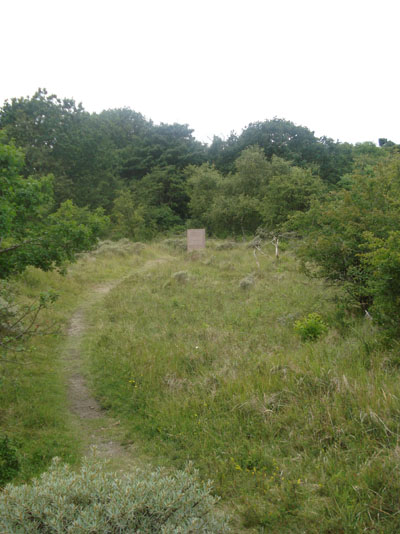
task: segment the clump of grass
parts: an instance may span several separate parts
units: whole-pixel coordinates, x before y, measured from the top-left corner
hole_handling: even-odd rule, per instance
[[[167,246],[165,247],[171,248],[177,250],[186,250],[187,248],[187,242],[185,238],[169,238],[162,241],[162,245]]]
[[[230,250],[238,246],[238,245],[236,242],[232,241],[223,241],[221,242],[217,242],[215,245],[215,250],[221,251],[224,250]]]
[[[179,271],[174,273],[173,272],[172,277],[173,279],[180,283],[186,283],[189,279],[189,275],[187,271]]]
[[[133,242],[126,238],[124,238],[117,241],[105,240],[99,243],[98,248],[91,252],[91,256],[126,256],[132,254],[140,253],[147,246],[140,242]]]
[[[241,279],[239,283],[239,287],[242,289],[248,289],[253,286],[254,286],[255,282],[255,280],[254,276],[250,274],[251,275],[248,275],[242,279]]]

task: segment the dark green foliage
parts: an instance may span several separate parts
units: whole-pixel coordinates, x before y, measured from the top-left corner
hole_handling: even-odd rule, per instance
[[[32,176],[24,177],[20,174],[24,167],[24,154],[12,144],[6,144],[3,135],[0,140],[0,278],[5,278],[13,274],[21,272],[29,265],[46,270],[61,266],[65,261],[74,259],[76,253],[93,247],[97,242],[98,237],[106,228],[108,221],[101,209],[91,212],[86,208],[78,208],[70,200],[63,203],[58,210],[54,212],[53,179],[51,175],[37,178]]]
[[[263,225],[269,228],[274,229],[278,228],[294,213],[307,211],[313,199],[319,199],[325,190],[324,184],[318,176],[312,173],[310,169],[303,169],[299,167],[295,167],[288,162],[277,157],[273,156],[271,163],[271,176],[262,204]]]
[[[243,150],[248,147],[254,145],[261,147],[265,155],[269,159],[276,156],[292,162],[295,166],[306,167],[311,165],[319,169],[319,174],[323,181],[332,184],[336,183],[344,174],[351,171],[353,161],[352,146],[347,143],[340,143],[326,137],[317,138],[308,128],[296,125],[292,122],[283,119],[276,118],[249,124],[239,136],[233,133],[225,141],[215,136],[209,150],[208,156],[210,161],[214,163],[219,170],[225,174],[234,171],[235,161]]]
[[[252,146],[245,149],[235,161],[235,172],[225,177],[214,167],[206,164],[200,167],[191,167],[187,169],[190,200],[189,205],[193,222],[206,226],[209,232],[220,236],[253,234],[260,225],[273,229],[284,223],[289,216],[298,211],[305,211],[309,206],[313,198],[320,196],[324,190],[323,182],[309,170],[293,166],[290,162],[275,156],[269,161],[260,147]]]
[[[201,166],[191,166],[186,169],[186,173],[188,177],[187,184],[187,189],[190,200],[189,207],[191,218],[194,227],[209,226],[209,220],[208,211],[221,185],[223,178],[219,171],[208,163],[205,163]]]
[[[13,139],[26,153],[25,175],[41,175],[50,173],[54,175],[55,200],[58,205],[69,199],[79,206],[100,207],[110,210],[116,193],[123,183],[127,185],[139,180],[157,168],[171,167],[179,173],[189,164],[202,164],[206,159],[205,147],[193,138],[192,131],[187,125],[173,124],[154,125],[140,114],[128,109],[111,110],[96,114],[90,114],[70,99],[60,99],[54,95],[50,95],[40,88],[31,98],[14,98],[0,109],[0,126],[9,141]]]
[[[165,207],[169,209],[172,217],[176,217],[175,222],[182,222],[187,218],[187,214],[188,210],[187,206],[189,199],[186,192],[185,181],[185,176],[173,166],[167,166],[165,167],[156,167],[140,181],[132,185],[132,189],[140,203],[150,207],[157,208]]]
[[[5,436],[0,437],[0,488],[15,477],[18,472],[20,468],[20,464],[18,458],[18,453],[16,448],[6,435]]]
[[[381,319],[386,323],[390,316],[397,322],[397,313],[393,316],[397,293],[397,281],[398,262],[396,251],[398,240],[397,232],[400,224],[400,157],[395,153],[375,153],[380,150],[368,146],[368,155],[358,158],[356,170],[342,181],[342,188],[330,193],[321,201],[315,200],[307,213],[298,214],[289,221],[288,226],[302,233],[304,237],[299,252],[305,262],[312,260],[318,267],[317,274],[331,281],[344,283],[350,294],[359,302],[363,309],[367,309],[375,302]]]
[[[55,200],[59,204],[68,199],[72,199],[77,205],[96,207],[109,205],[112,193],[116,186],[115,162],[111,149],[112,145],[106,131],[96,115],[85,112],[81,104],[77,105],[74,100],[68,99],[61,100],[54,95],[48,95],[45,90],[40,89],[30,98],[14,98],[0,109],[0,125],[9,140],[13,139],[19,147],[22,147],[26,155],[25,176],[39,176],[50,173],[54,175]]]
[[[124,236],[137,241],[148,239],[154,236],[157,230],[155,223],[148,209],[137,201],[134,194],[128,188],[120,191],[114,201],[114,205],[112,213],[112,218],[115,224],[114,231],[117,236]]]
[[[385,325],[394,334],[398,333],[400,326],[400,231],[391,231],[385,239],[381,239],[374,237],[372,233],[365,234],[365,238],[367,242],[367,252],[361,255],[363,269],[365,267],[367,274],[367,287],[373,299],[373,305],[371,309],[372,316]]]

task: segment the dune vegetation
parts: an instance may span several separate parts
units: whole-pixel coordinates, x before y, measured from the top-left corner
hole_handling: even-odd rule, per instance
[[[84,338],[86,376],[101,405],[121,421],[124,444],[135,443],[151,465],[183,469],[190,459],[204,480],[212,478],[223,508],[231,511],[237,531],[272,532],[398,532],[398,400],[399,396],[398,359],[394,350],[385,349],[372,322],[350,314],[340,307],[341,289],[310,279],[301,273],[290,246],[276,262],[272,245],[266,245],[256,264],[252,249],[243,243],[209,241],[206,250],[188,254],[178,248],[183,240],[177,239],[150,245],[105,242],[97,251],[83,255],[64,277],[31,269],[18,277],[14,290],[31,298],[43,287],[53,286],[61,295],[48,316],[65,325],[77,301],[87,296],[96,284],[119,279],[123,281],[89,309],[90,324]],[[2,425],[18,444],[21,467],[18,477],[21,481],[45,469],[54,455],[73,463],[78,461],[82,445],[69,418],[59,354],[66,340],[62,332],[33,340],[30,351],[20,354],[17,365],[8,366],[2,377],[1,400]],[[294,323],[306,324],[310,313],[317,313],[325,327],[317,339],[303,340]]]
[[[72,99],[60,99],[41,88],[30,98],[15,98],[0,107],[0,511],[5,509],[8,523],[0,523],[3,532],[61,532],[80,532],[105,531],[110,532],[226,532],[225,511],[234,532],[309,533],[337,534],[367,532],[397,534],[400,530],[399,436],[400,224],[400,146],[385,138],[353,145],[317,136],[307,128],[279,118],[253,123],[225,140],[215,136],[209,146],[196,140],[187,124],[157,124],[128,108],[89,113]],[[187,253],[186,229],[206,229],[207,249]],[[138,500],[125,498],[135,470],[143,477],[146,496]],[[111,484],[114,476],[118,487],[110,502],[100,488],[103,480]],[[175,494],[164,497],[156,473],[162,473]],[[108,467],[84,459],[94,447]],[[23,510],[21,522],[13,523],[14,510]],[[67,478],[78,493],[68,492]],[[79,493],[82,484],[91,491]]]

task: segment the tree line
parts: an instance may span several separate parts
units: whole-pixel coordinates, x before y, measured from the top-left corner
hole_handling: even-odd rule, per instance
[[[111,235],[139,240],[149,239],[160,233],[181,231],[187,227],[205,226],[209,234],[220,237],[253,235],[259,228],[272,232],[293,232],[300,238],[299,253],[305,264],[312,261],[315,273],[333,282],[343,284],[365,310],[372,309],[382,321],[396,326],[399,313],[400,261],[396,247],[400,240],[399,225],[400,147],[386,138],[379,139],[379,146],[369,142],[354,145],[316,136],[307,128],[279,118],[249,124],[240,134],[232,133],[226,140],[215,136],[209,145],[199,142],[187,124],[155,124],[141,114],[128,108],[106,110],[99,113],[90,113],[72,99],[61,99],[40,88],[32,97],[10,99],[0,109],[0,278],[6,278],[31,264],[47,270],[73,259],[76,253],[94,246],[99,235]]]
[[[158,232],[185,225],[189,219],[197,217],[199,210],[192,195],[199,189],[194,183],[190,186],[191,175],[205,174],[207,168],[197,169],[207,163],[211,172],[219,172],[218,187],[228,194],[228,189],[219,182],[236,182],[231,188],[233,194],[253,197],[252,193],[239,185],[245,179],[243,167],[254,156],[254,166],[258,166],[261,155],[276,168],[279,157],[287,163],[284,173],[288,174],[288,165],[302,169],[308,181],[317,177],[329,186],[336,184],[344,174],[351,170],[354,159],[354,146],[324,137],[319,139],[307,128],[282,119],[274,119],[248,125],[240,135],[232,134],[225,140],[215,137],[209,146],[197,141],[188,125],[176,124],[155,124],[139,113],[128,108],[107,110],[100,113],[89,113],[72,99],[61,99],[40,88],[32,97],[7,100],[0,110],[0,126],[3,144],[13,142],[26,156],[21,176],[40,179],[44,176],[53,175],[54,210],[70,199],[77,207],[103,208],[121,228],[121,232],[130,232],[144,238]],[[216,223],[210,231],[223,233],[236,232],[238,224],[234,223],[223,229]],[[241,154],[251,147],[259,147],[259,155],[254,148],[246,157]],[[260,199],[260,190],[254,196]],[[242,229],[249,231],[245,224]]]

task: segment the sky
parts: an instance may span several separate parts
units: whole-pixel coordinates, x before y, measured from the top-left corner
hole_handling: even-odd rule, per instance
[[[226,138],[232,130],[239,134],[248,123],[280,117],[308,127],[318,136],[324,135],[345,142],[377,141],[382,136],[400,144],[400,30],[400,2],[396,0],[130,0],[3,0],[0,4],[2,65],[0,72],[0,107],[7,98],[32,96],[39,86],[60,97],[73,98],[92,113],[112,108],[129,107],[155,122],[189,124],[198,140],[210,143],[215,134]]]

